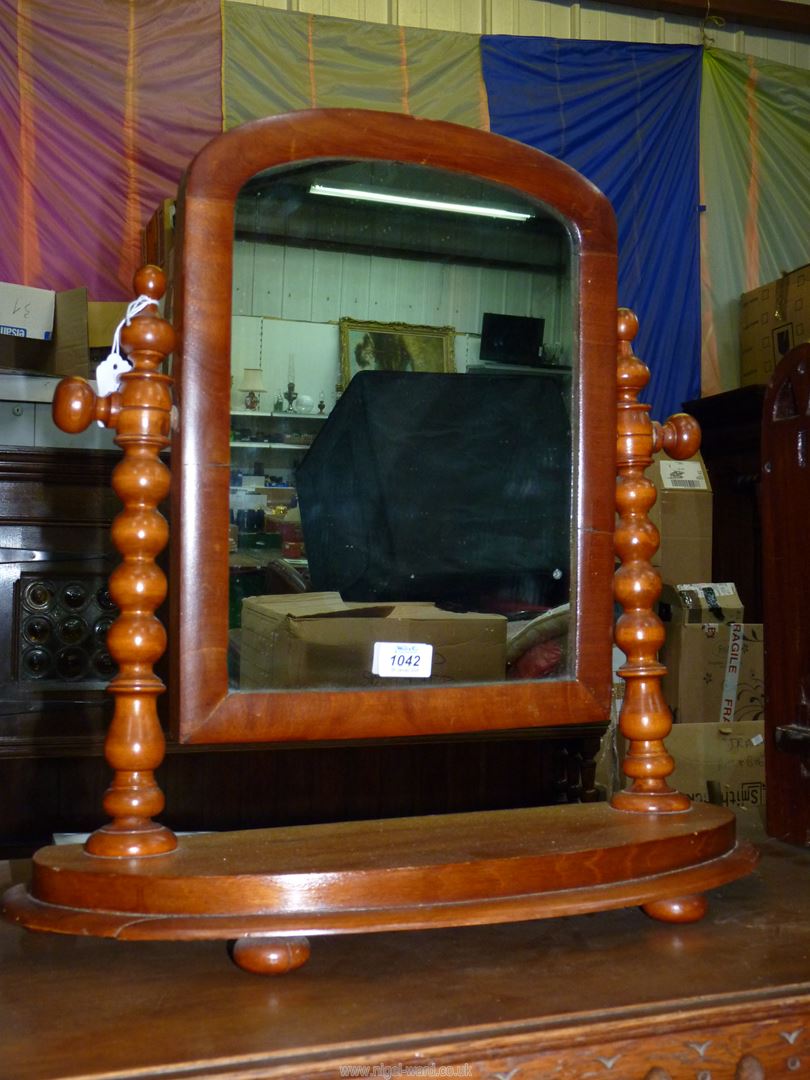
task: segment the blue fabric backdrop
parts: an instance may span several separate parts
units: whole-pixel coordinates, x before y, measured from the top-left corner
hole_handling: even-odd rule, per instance
[[[641,324],[633,350],[651,366],[652,378],[643,398],[652,404],[652,416],[660,421],[700,394],[699,111],[702,48],[674,46],[485,35],[481,40],[483,72],[487,91],[492,130],[542,150],[567,162],[594,182],[610,199],[617,217],[619,238],[619,303],[635,310]]]

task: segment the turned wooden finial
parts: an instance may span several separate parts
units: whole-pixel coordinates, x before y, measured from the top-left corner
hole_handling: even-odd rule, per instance
[[[685,412],[672,415],[663,425],[653,421],[653,452],[656,453],[663,449],[669,457],[678,460],[685,460],[692,457],[699,450],[701,439],[700,426],[695,418]]]
[[[108,631],[107,648],[120,669],[107,689],[115,696],[115,711],[105,744],[105,757],[116,774],[104,798],[104,808],[113,820],[91,835],[84,848],[92,855],[127,858],[170,852],[178,844],[173,832],[151,819],[164,808],[164,797],[153,776],[165,753],[165,739],[157,716],[156,697],[166,689],[152,668],[166,648],[166,631],[153,613],[166,597],[166,578],[154,559],[168,543],[168,524],[156,508],[169,492],[170,474],[158,455],[170,443],[171,379],[157,370],[174,347],[174,331],[155,309],[167,283],[161,268],[146,265],[134,275],[135,293],[153,300],[121,330],[121,347],[134,367],[120,376],[120,388],[108,397],[98,398],[89,383],[77,378],[64,379],[57,388],[52,409],[56,424],[68,432],[82,431],[95,419],[116,430],[115,442],[123,449],[123,457],[113,471],[112,486],[124,505],[112,524],[112,540],[125,559],[110,575],[109,590],[121,613]]]
[[[619,517],[615,535],[615,550],[622,563],[614,576],[614,595],[624,611],[617,621],[615,640],[628,659],[619,672],[626,684],[619,728],[629,744],[622,769],[632,784],[611,799],[616,809],[642,812],[687,810],[691,804],[687,796],[671,789],[665,781],[674,769],[674,761],[667,752],[663,741],[671,730],[672,716],[661,691],[661,679],[667,670],[656,659],[665,637],[663,625],[653,609],[661,590],[661,578],[649,561],[659,546],[659,533],[647,516],[657,496],[653,483],[645,476],[657,440],[681,450],[693,444],[695,432],[699,443],[699,429],[694,419],[673,417],[661,428],[651,422],[648,405],[637,400],[649,380],[649,369],[633,353],[631,343],[639,327],[635,314],[627,309],[618,309],[618,371],[617,485],[616,502]]]

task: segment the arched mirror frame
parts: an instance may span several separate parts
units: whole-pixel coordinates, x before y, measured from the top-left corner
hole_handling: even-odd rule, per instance
[[[318,110],[262,119],[226,133],[210,142],[190,165],[180,192],[174,321],[178,336],[173,372],[180,417],[172,452],[171,693],[174,734],[188,743],[285,742],[454,734],[599,722],[606,719],[610,688],[616,417],[616,226],[610,202],[568,165],[524,145],[482,131],[400,115],[358,110]],[[228,544],[230,352],[235,201],[244,183],[261,171],[291,163],[328,160],[395,160],[469,174],[520,191],[556,212],[568,230],[573,250],[575,324],[572,451],[576,461],[572,506],[574,514],[571,599],[575,617],[570,677],[549,681],[517,681],[446,688],[232,692],[228,685]]]

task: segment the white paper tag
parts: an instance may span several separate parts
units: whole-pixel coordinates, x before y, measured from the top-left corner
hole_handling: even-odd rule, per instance
[[[120,386],[120,376],[124,373],[131,371],[133,366],[129,361],[119,354],[113,352],[109,354],[105,360],[99,364],[96,370],[96,378],[99,397],[106,397],[119,390]]]
[[[663,489],[680,490],[708,490],[708,485],[700,461],[694,460],[681,461],[661,460],[660,465],[661,484]]]
[[[427,643],[397,642],[375,642],[373,652],[372,673],[381,677],[414,678],[428,678],[431,674],[433,646]]]

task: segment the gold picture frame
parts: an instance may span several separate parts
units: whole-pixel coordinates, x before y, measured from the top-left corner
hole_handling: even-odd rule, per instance
[[[455,328],[448,326],[442,327],[362,321],[342,317],[339,321],[341,386],[345,388],[356,373],[363,370],[383,370],[451,373],[455,371],[454,356]]]

